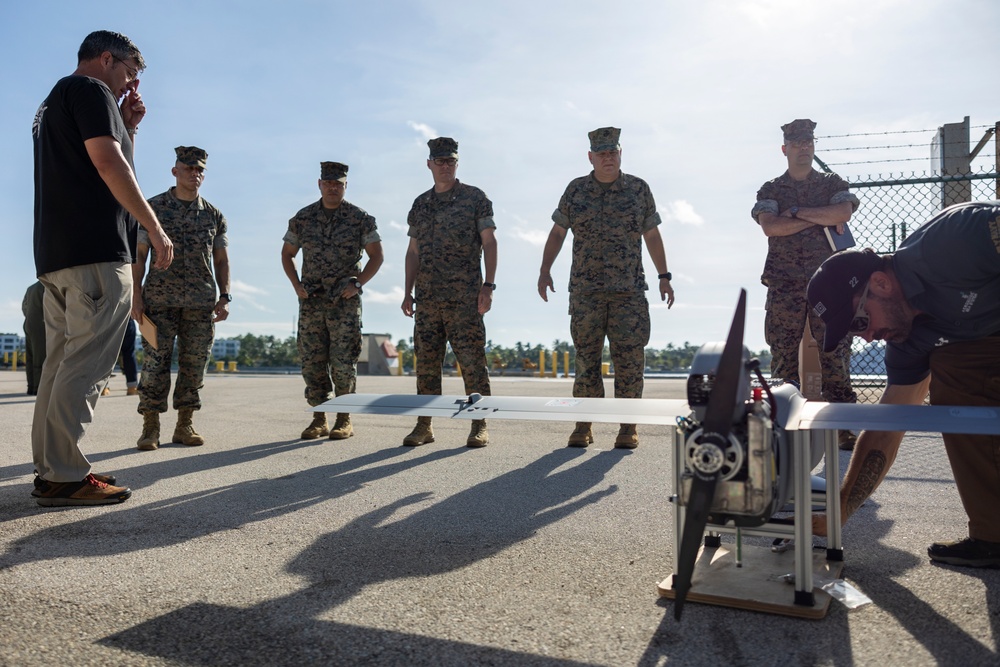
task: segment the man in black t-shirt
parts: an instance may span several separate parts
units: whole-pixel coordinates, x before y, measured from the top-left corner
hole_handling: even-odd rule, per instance
[[[138,90],[138,75],[146,66],[139,49],[125,36],[104,30],[89,34],[79,49],[77,71],[59,81],[39,108],[32,127],[35,175],[35,210],[34,247],[37,276],[45,287],[44,306],[47,358],[39,385],[32,430],[32,448],[36,475],[33,495],[42,506],[100,505],[122,502],[132,494],[129,488],[116,486],[113,476],[92,474],[90,464],[79,446],[99,395],[98,382],[110,375],[120,347],[131,307],[132,275],[130,266],[136,255],[136,220],[148,233],[163,269],[172,262],[173,247],[139,188],[132,167],[133,138],[146,110]]]

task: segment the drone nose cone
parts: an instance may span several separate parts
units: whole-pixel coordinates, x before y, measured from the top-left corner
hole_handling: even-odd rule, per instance
[[[478,393],[473,393],[469,395],[469,402],[470,404],[474,404],[480,400],[482,399],[482,395]]]

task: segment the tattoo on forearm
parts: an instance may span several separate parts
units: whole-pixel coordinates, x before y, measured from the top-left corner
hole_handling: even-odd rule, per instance
[[[863,462],[858,476],[848,495],[846,509],[848,516],[857,511],[878,485],[886,469],[887,458],[882,451],[873,451],[868,453]]]

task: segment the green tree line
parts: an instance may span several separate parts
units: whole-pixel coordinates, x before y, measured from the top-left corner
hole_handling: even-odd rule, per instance
[[[487,359],[491,369],[498,371],[502,369],[517,370],[531,369],[539,362],[539,352],[545,350],[547,368],[551,362],[551,352],[556,351],[560,369],[563,362],[563,352],[569,352],[571,369],[575,364],[575,348],[570,342],[557,339],[549,345],[518,342],[509,347],[496,344],[491,340],[487,341]],[[274,336],[257,336],[250,333],[232,337],[240,342],[240,351],[235,360],[242,367],[294,367],[300,365],[295,335],[282,340]],[[680,347],[671,343],[662,349],[646,348],[646,367],[656,372],[685,372],[689,367],[699,347],[686,342]],[[396,348],[403,358],[405,369],[412,369],[413,350],[412,339],[398,339]],[[769,368],[771,356],[768,350],[752,353],[760,359],[762,369]],[[455,366],[455,354],[449,349],[445,359],[445,366]],[[610,362],[610,349],[605,345],[603,361]]]

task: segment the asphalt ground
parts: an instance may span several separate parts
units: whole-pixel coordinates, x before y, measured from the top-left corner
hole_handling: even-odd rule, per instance
[[[195,425],[208,444],[197,448],[168,444],[150,453],[135,449],[142,421],[120,375],[112,380],[113,395],[101,399],[83,445],[97,472],[113,473],[135,492],[129,501],[111,507],[47,509],[33,503],[29,433],[34,400],[24,395],[24,373],[6,371],[0,382],[0,664],[135,665],[869,665],[1000,665],[1000,570],[974,570],[931,565],[924,550],[931,541],[964,537],[965,521],[939,436],[908,435],[888,479],[845,528],[845,579],[873,600],[852,611],[835,601],[823,620],[804,620],[688,602],[678,624],[670,601],[657,597],[657,584],[672,571],[669,427],[639,426],[640,447],[632,453],[613,449],[614,425],[595,425],[596,443],[584,451],[564,447],[571,424],[491,420],[489,447],[475,451],[464,446],[468,422],[435,419],[436,442],[416,449],[400,446],[413,418],[355,415],[355,437],[338,442],[297,438],[309,421],[299,376],[209,374]],[[570,380],[496,377],[493,394],[569,396]],[[412,393],[413,378],[360,377],[359,393]],[[647,380],[646,397],[683,398],[683,380]],[[445,379],[445,393],[461,394],[461,380]],[[176,413],[164,415],[163,430],[169,438]]]

